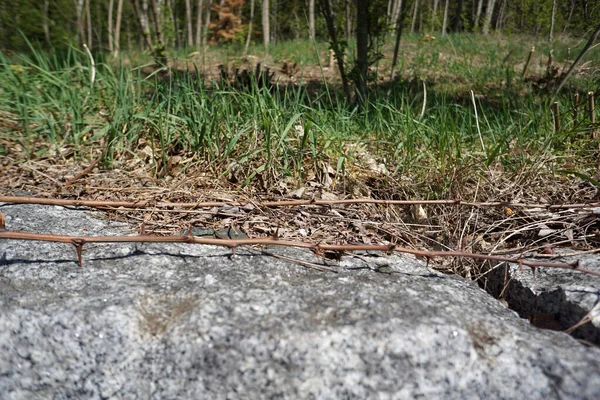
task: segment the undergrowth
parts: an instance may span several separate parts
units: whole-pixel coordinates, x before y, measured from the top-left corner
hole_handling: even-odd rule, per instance
[[[290,176],[300,184],[329,168],[342,177],[364,167],[365,153],[394,177],[409,176],[415,182],[430,181],[428,196],[445,196],[458,171],[479,174],[492,167],[510,175],[543,161],[552,168],[592,179],[599,149],[591,134],[595,128],[582,104],[576,121],[573,117],[573,90],[564,92],[554,100],[548,86],[553,76],[544,76],[544,53],[535,59],[531,74],[522,80],[520,72],[529,47],[508,38],[487,39],[463,34],[437,39],[409,38],[400,64],[401,80],[390,83],[380,79],[371,89],[369,100],[362,112],[346,102],[331,78],[308,82],[300,71],[294,83],[263,85],[255,79],[243,89],[206,72],[205,67],[194,64],[185,69],[149,69],[96,56],[95,79],[91,82],[91,65],[87,55],[74,49],[59,58],[36,50],[9,58],[0,54],[0,105],[3,118],[0,154],[32,159],[58,154],[87,158],[99,152],[105,167],[111,168],[123,158],[149,146],[151,153],[150,167],[156,177],[168,176],[173,156],[188,159],[186,168],[197,167],[238,184],[249,185],[259,176],[264,185]],[[571,85],[571,89],[593,90],[598,81],[598,64],[588,61],[582,77]],[[559,101],[561,130],[556,133],[550,103]],[[270,64],[292,57],[282,47]],[[390,68],[383,62],[372,70],[383,78]],[[569,59],[558,42],[557,61],[565,64]],[[300,64],[312,58],[296,55]],[[304,45],[306,53],[315,51]]]

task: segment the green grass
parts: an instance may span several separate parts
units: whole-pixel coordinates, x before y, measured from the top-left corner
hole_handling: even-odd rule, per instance
[[[152,169],[158,175],[164,174],[170,157],[177,155],[193,156],[196,163],[219,177],[236,170],[242,184],[252,183],[259,174],[266,182],[289,176],[301,182],[327,162],[340,173],[352,169],[356,161],[348,146],[353,143],[364,144],[375,159],[382,161],[398,176],[408,175],[423,179],[436,175],[446,182],[458,168],[473,165],[480,169],[498,165],[509,174],[548,156],[577,161],[577,173],[591,174],[598,144],[589,141],[591,126],[581,111],[577,124],[571,116],[573,90],[597,90],[599,65],[592,54],[587,56],[588,65],[596,74],[576,77],[559,97],[562,131],[555,135],[550,105],[553,97],[519,75],[532,42],[521,38],[487,38],[469,35],[454,35],[427,42],[410,35],[406,38],[399,68],[401,80],[390,85],[384,81],[372,90],[367,107],[361,112],[346,102],[335,84],[319,82],[319,87],[283,86],[268,90],[255,83],[249,90],[239,90],[219,82],[199,79],[203,68],[164,75],[160,70],[147,76],[131,62],[115,63],[96,58],[96,81],[91,85],[89,60],[84,53],[73,50],[59,59],[34,50],[28,55],[0,56],[0,112],[4,119],[12,122],[0,130],[0,155],[22,154],[27,158],[43,157],[54,148],[71,147],[75,157],[89,158],[93,151],[101,150],[105,166],[110,167],[123,155],[147,145],[152,149]],[[289,59],[319,69],[318,53],[322,63],[327,59],[327,43],[294,42],[271,47],[272,64]],[[542,43],[529,75],[542,77],[548,48]],[[235,63],[238,58],[229,50],[210,49],[204,59]],[[573,41],[554,43],[556,60],[561,66],[567,63],[566,49]],[[380,76],[388,77],[390,64],[387,58],[375,69]],[[477,121],[469,91],[476,95]],[[423,81],[427,91],[427,100],[423,111]],[[436,195],[443,195],[443,184]],[[142,55],[137,62],[146,63]],[[254,54],[262,49],[251,48]]]

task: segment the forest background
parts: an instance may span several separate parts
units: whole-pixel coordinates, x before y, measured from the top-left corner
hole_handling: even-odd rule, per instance
[[[323,2],[318,0],[259,0],[257,5],[254,0],[17,0],[0,0],[0,41],[2,48],[12,50],[26,50],[28,46],[26,39],[53,49],[65,49],[69,46],[79,46],[84,43],[91,49],[115,51],[150,49],[160,39],[167,49],[190,48],[208,45],[236,43],[244,45],[248,39],[261,41],[265,45],[292,39],[309,38],[329,40],[325,19],[320,12]],[[406,0],[376,0],[370,1],[328,0],[329,7],[334,11],[336,22],[342,29],[344,39],[349,40],[355,34],[358,5],[369,9],[371,21],[394,27],[401,17],[407,32],[436,33],[480,32],[487,34],[493,31],[509,34],[518,33],[553,39],[562,34],[582,35],[600,19],[600,2],[588,0]]]

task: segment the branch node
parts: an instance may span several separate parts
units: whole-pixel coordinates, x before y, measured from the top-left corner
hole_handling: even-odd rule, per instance
[[[387,249],[386,252],[387,255],[391,255],[393,254],[396,247],[396,245],[394,244],[390,244]]]
[[[186,233],[185,236],[187,240],[186,241],[191,243],[194,240],[193,229],[192,225],[190,224]]]
[[[82,250],[84,242],[81,240],[74,240],[73,243],[74,247],[75,245],[78,261],[80,267],[83,268]]]

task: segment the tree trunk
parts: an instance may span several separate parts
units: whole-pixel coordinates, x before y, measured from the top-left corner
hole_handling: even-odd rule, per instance
[[[192,48],[193,44],[193,38],[192,17],[192,13],[191,0],[185,0],[186,23],[187,25],[187,46]]]
[[[349,42],[352,34],[352,28],[351,7],[351,0],[346,0],[345,3],[345,16],[346,20],[345,29],[345,36],[346,42]]]
[[[402,6],[402,0],[393,0],[393,2],[391,14],[390,24],[395,27],[397,22],[398,17]]]
[[[556,0],[553,0],[552,7],[551,18],[551,22],[549,34],[549,39],[550,43],[553,39],[554,27],[555,22],[556,4]]]
[[[419,0],[414,0],[413,14],[412,18],[411,27],[410,33],[414,33],[415,23],[416,23],[417,13],[419,5]]]
[[[251,39],[253,27],[254,14],[255,6],[255,0],[251,0],[251,2],[250,7],[251,5],[250,13],[250,17],[248,27],[248,32],[247,36],[244,50],[244,54],[247,54],[249,46]]]
[[[340,44],[337,37],[337,33],[335,27],[335,17],[330,6],[329,0],[319,0],[319,4],[323,15],[324,16],[333,51],[334,51],[337,61],[338,67],[342,81],[343,88],[348,102],[352,102],[352,96],[347,76],[345,72],[344,61],[344,55],[340,47]]]
[[[165,42],[164,41],[164,36],[162,30],[162,18],[161,11],[158,5],[158,0],[152,0],[152,7],[151,9],[153,17],[153,22],[155,31],[156,39],[156,44],[153,50],[153,54],[156,62],[159,64],[166,65],[167,63]]]
[[[357,46],[356,65],[359,75],[357,84],[358,94],[358,100],[360,104],[364,104],[367,98],[367,88],[368,62],[368,56],[369,28],[368,24],[369,16],[369,0],[356,0],[357,12],[357,23],[356,34]]]
[[[77,42],[81,44],[85,43],[85,39],[84,10],[84,0],[77,0],[76,7],[76,23],[78,27],[78,38]]]
[[[113,53],[114,49],[114,41],[113,22],[113,18],[114,0],[110,0],[109,2],[108,9],[108,24],[107,28],[108,32],[108,41],[109,49],[110,53]]]
[[[43,29],[46,42],[46,43],[50,48],[51,44],[51,40],[49,24],[49,0],[44,0],[43,11]]]
[[[147,0],[142,0],[142,4],[139,0],[133,0],[131,3],[133,7],[133,10],[137,20],[140,32],[140,40],[144,39],[140,44],[145,45],[147,49],[152,49],[152,41],[150,35],[150,31],[148,21],[148,7]]]
[[[500,5],[500,9],[498,13],[498,16],[496,20],[495,30],[497,31],[501,31],[503,24],[505,11],[507,0],[501,0]]]
[[[315,0],[308,0],[308,5],[309,33],[309,39],[311,40],[315,40]]]
[[[493,17],[493,13],[496,0],[488,0],[485,17],[483,24],[482,31],[485,35],[489,34],[491,22]]]
[[[204,48],[206,45],[206,40],[208,35],[210,24],[210,20],[212,4],[212,0],[209,0],[208,4],[207,9],[205,24],[204,34],[202,37],[202,47]]]
[[[123,0],[118,0],[116,22],[114,28],[114,41],[113,54],[115,57],[119,55],[118,54],[120,50],[120,36],[122,16],[123,2]]]
[[[434,0],[433,4],[433,8],[432,12],[431,21],[430,31],[433,32],[435,28],[436,23],[435,25],[437,14],[437,9],[439,4],[439,0]]]
[[[161,13],[161,17],[160,19],[163,32],[163,39],[164,37],[164,29],[169,25],[162,25],[164,22],[163,18],[166,13],[166,11],[171,11],[172,29],[171,31],[167,31],[170,36],[163,42],[166,46],[171,43],[166,41],[174,39],[175,48],[179,48],[185,41],[185,39],[187,28],[187,24],[184,25],[184,29],[179,29],[179,19],[177,18],[178,12],[178,5],[176,1],[170,0],[159,0],[159,10]],[[163,2],[165,3],[166,10],[161,7]]]
[[[142,0],[142,11],[141,15],[142,21],[142,26],[144,30],[145,36],[147,38],[147,42],[149,47],[149,49],[151,49],[153,45],[153,40],[151,40],[150,30],[149,15],[149,9],[148,0]]]
[[[390,82],[393,82],[395,77],[397,63],[401,38],[403,28],[404,16],[405,18],[406,1],[402,2],[401,0],[399,10],[399,17],[396,22],[396,37],[394,51],[393,55],[391,72],[390,77]]]
[[[464,2],[463,0],[458,0],[457,10],[456,13],[453,26],[453,31],[458,33],[461,29],[461,22],[462,10]]]
[[[270,8],[273,8],[273,15],[275,16],[273,20],[272,19],[271,21],[269,16],[270,32],[271,36],[270,38],[270,42],[275,42],[277,41],[278,33],[278,28],[279,28],[277,16],[278,14],[278,2],[279,1],[275,0],[274,1],[270,3]]]
[[[563,30],[563,33],[566,33],[568,26],[569,25],[575,8],[576,0],[572,0],[571,2],[571,6],[569,14]]]
[[[269,13],[269,0],[263,0],[262,7],[262,22],[263,38],[263,42],[265,50],[268,54],[268,48],[270,40],[270,36]]]
[[[86,0],[85,3],[86,24],[87,26],[87,45],[90,50],[92,49],[92,25],[90,7],[90,0]]]
[[[199,48],[201,44],[202,30],[202,20],[203,4],[204,0],[198,0],[197,5],[197,13],[196,26],[196,30],[195,45]]]
[[[477,5],[477,9],[474,22],[473,31],[475,32],[479,30],[479,25],[482,11],[483,1],[484,0],[478,0]]]
[[[448,15],[449,1],[451,0],[446,0],[445,5],[443,17],[442,26],[442,35],[445,35],[447,30],[447,21]]]

